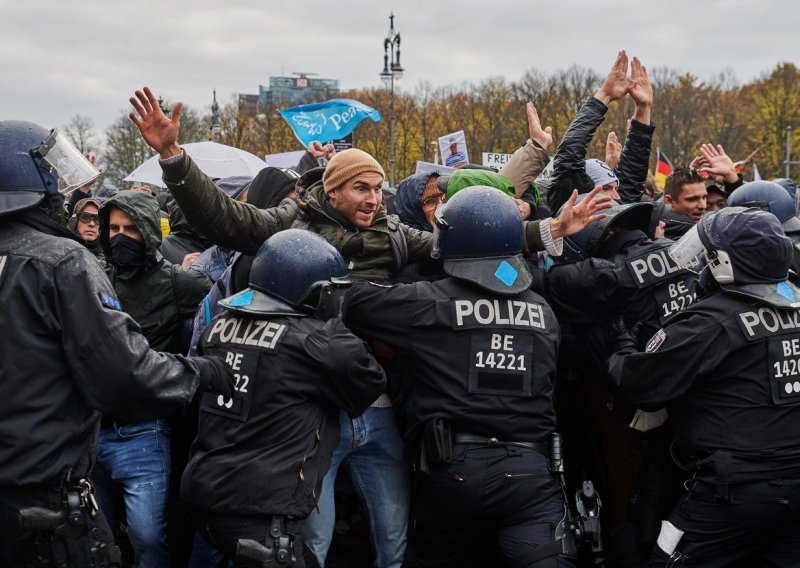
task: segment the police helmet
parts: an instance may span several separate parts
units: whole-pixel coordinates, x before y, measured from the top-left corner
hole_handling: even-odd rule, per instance
[[[793,257],[792,241],[786,236],[777,217],[757,208],[727,207],[715,213],[705,215],[697,224],[697,235],[704,249],[708,268],[714,278],[725,290],[758,299],[779,307],[800,307],[800,292],[788,279],[788,273]]]
[[[443,258],[445,271],[453,277],[472,282],[487,290],[504,295],[516,295],[529,287],[532,279],[522,256],[524,241],[524,229],[520,213],[514,200],[497,188],[486,186],[472,186],[455,193],[452,198],[438,208],[435,215],[434,238],[434,256]]]
[[[249,275],[249,288],[220,303],[225,307],[237,311],[257,313],[273,312],[277,309],[291,311],[298,309],[308,312],[316,312],[322,289],[333,282],[338,287],[345,287],[349,284],[345,262],[339,252],[320,235],[304,229],[288,229],[275,234],[263,243],[256,254]]]
[[[796,199],[797,185],[792,179],[786,178],[776,178],[769,181],[776,183],[785,189],[793,199]]]
[[[650,202],[644,202],[628,204],[621,204],[612,200],[612,207],[606,211],[606,217],[589,223],[580,231],[563,239],[570,250],[581,258],[587,258],[596,256],[609,233],[612,228],[619,228],[633,230],[639,230],[646,234],[650,235],[654,205]],[[588,194],[581,194],[578,199],[578,203],[585,199]],[[563,205],[559,212],[563,210]]]
[[[800,231],[800,219],[797,218],[794,200],[782,186],[774,182],[761,180],[746,183],[732,193],[728,199],[728,206],[745,207],[755,207],[769,212],[776,216],[783,225],[785,231]]]
[[[99,175],[99,171],[84,158],[65,136],[56,129],[51,131],[37,124],[23,121],[0,121],[0,215],[28,209],[41,203],[48,197],[59,198],[52,201],[59,205],[64,201],[58,192],[67,192],[92,181]]]

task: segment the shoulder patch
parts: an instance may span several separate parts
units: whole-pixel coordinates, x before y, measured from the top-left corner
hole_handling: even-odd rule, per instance
[[[117,298],[113,296],[100,292],[99,297],[102,305],[110,309],[121,311],[121,305]]]
[[[663,328],[658,330],[648,342],[645,351],[649,353],[649,352],[653,352],[658,350],[665,340],[667,336]]]

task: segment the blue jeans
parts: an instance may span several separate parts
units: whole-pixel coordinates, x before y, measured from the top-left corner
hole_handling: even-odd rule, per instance
[[[323,481],[318,507],[299,525],[305,544],[315,556],[320,566],[324,567],[335,525],[334,484],[339,465],[347,459],[354,486],[362,498],[369,521],[370,535],[375,555],[377,568],[400,568],[403,563],[406,547],[409,510],[409,477],[408,466],[403,454],[404,446],[391,408],[370,407],[358,418],[351,420],[345,411],[340,411],[340,442],[333,454],[330,468]]]
[[[168,429],[163,420],[101,429],[96,464],[90,477],[97,487],[97,499],[113,530],[119,526],[121,516],[118,504],[122,495],[128,524],[128,533],[135,557],[136,566],[157,568],[170,566],[166,537],[166,525],[165,510],[170,469],[170,453]]]

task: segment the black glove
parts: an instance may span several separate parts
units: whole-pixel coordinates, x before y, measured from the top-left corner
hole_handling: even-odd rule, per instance
[[[615,319],[611,325],[611,345],[613,353],[632,353],[641,351],[642,343],[639,339],[643,326],[642,322],[637,322],[630,330],[626,325],[623,316],[619,315]]]
[[[212,356],[206,357],[192,357],[190,358],[197,368],[200,385],[203,389],[217,392],[228,398],[232,398],[234,394],[235,377],[233,371],[221,358]]]

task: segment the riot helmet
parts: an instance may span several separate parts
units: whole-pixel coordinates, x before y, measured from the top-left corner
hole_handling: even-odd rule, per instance
[[[338,251],[320,235],[304,229],[288,229],[275,234],[262,244],[255,256],[250,272],[249,288],[223,301],[223,306],[229,309],[253,313],[274,313],[276,309],[293,313],[297,310],[318,315],[324,319],[337,315],[341,302],[343,290],[350,285],[344,260]]]
[[[445,271],[453,277],[471,282],[491,292],[506,295],[516,295],[529,287],[532,279],[522,255],[524,243],[524,228],[518,208],[514,200],[497,188],[485,186],[472,186],[461,190],[446,202],[438,207],[435,216],[433,256],[443,258]]]
[[[638,230],[650,236],[650,232],[654,205],[650,202],[644,202],[628,204],[622,204],[612,201],[612,207],[606,211],[606,217],[587,224],[582,230],[564,239],[565,244],[574,255],[582,259],[597,256],[603,244],[609,235],[612,228],[632,230]],[[583,194],[578,197],[577,203],[581,202],[589,194]],[[563,205],[558,214],[563,210]]]
[[[745,207],[755,207],[770,212],[778,218],[786,232],[795,231],[800,231],[800,219],[796,218],[795,202],[787,191],[777,183],[769,181],[760,180],[746,183],[732,193],[728,199],[728,206]]]
[[[776,183],[785,189],[789,194],[793,200],[796,200],[797,185],[792,179],[788,178],[775,178],[769,181]]]
[[[63,204],[61,193],[67,193],[99,177],[99,172],[72,144],[65,135],[56,129],[50,131],[32,122],[10,120],[0,122],[0,215],[21,211],[40,204],[49,196],[48,202],[54,206]]]
[[[691,264],[697,265],[696,259],[702,257],[710,274],[723,290],[754,298],[777,307],[800,307],[800,290],[787,279],[792,259],[793,248],[791,240],[785,235],[777,217],[758,208],[728,207],[717,212],[705,215],[694,228],[672,247],[670,254],[680,265],[689,268]]]

